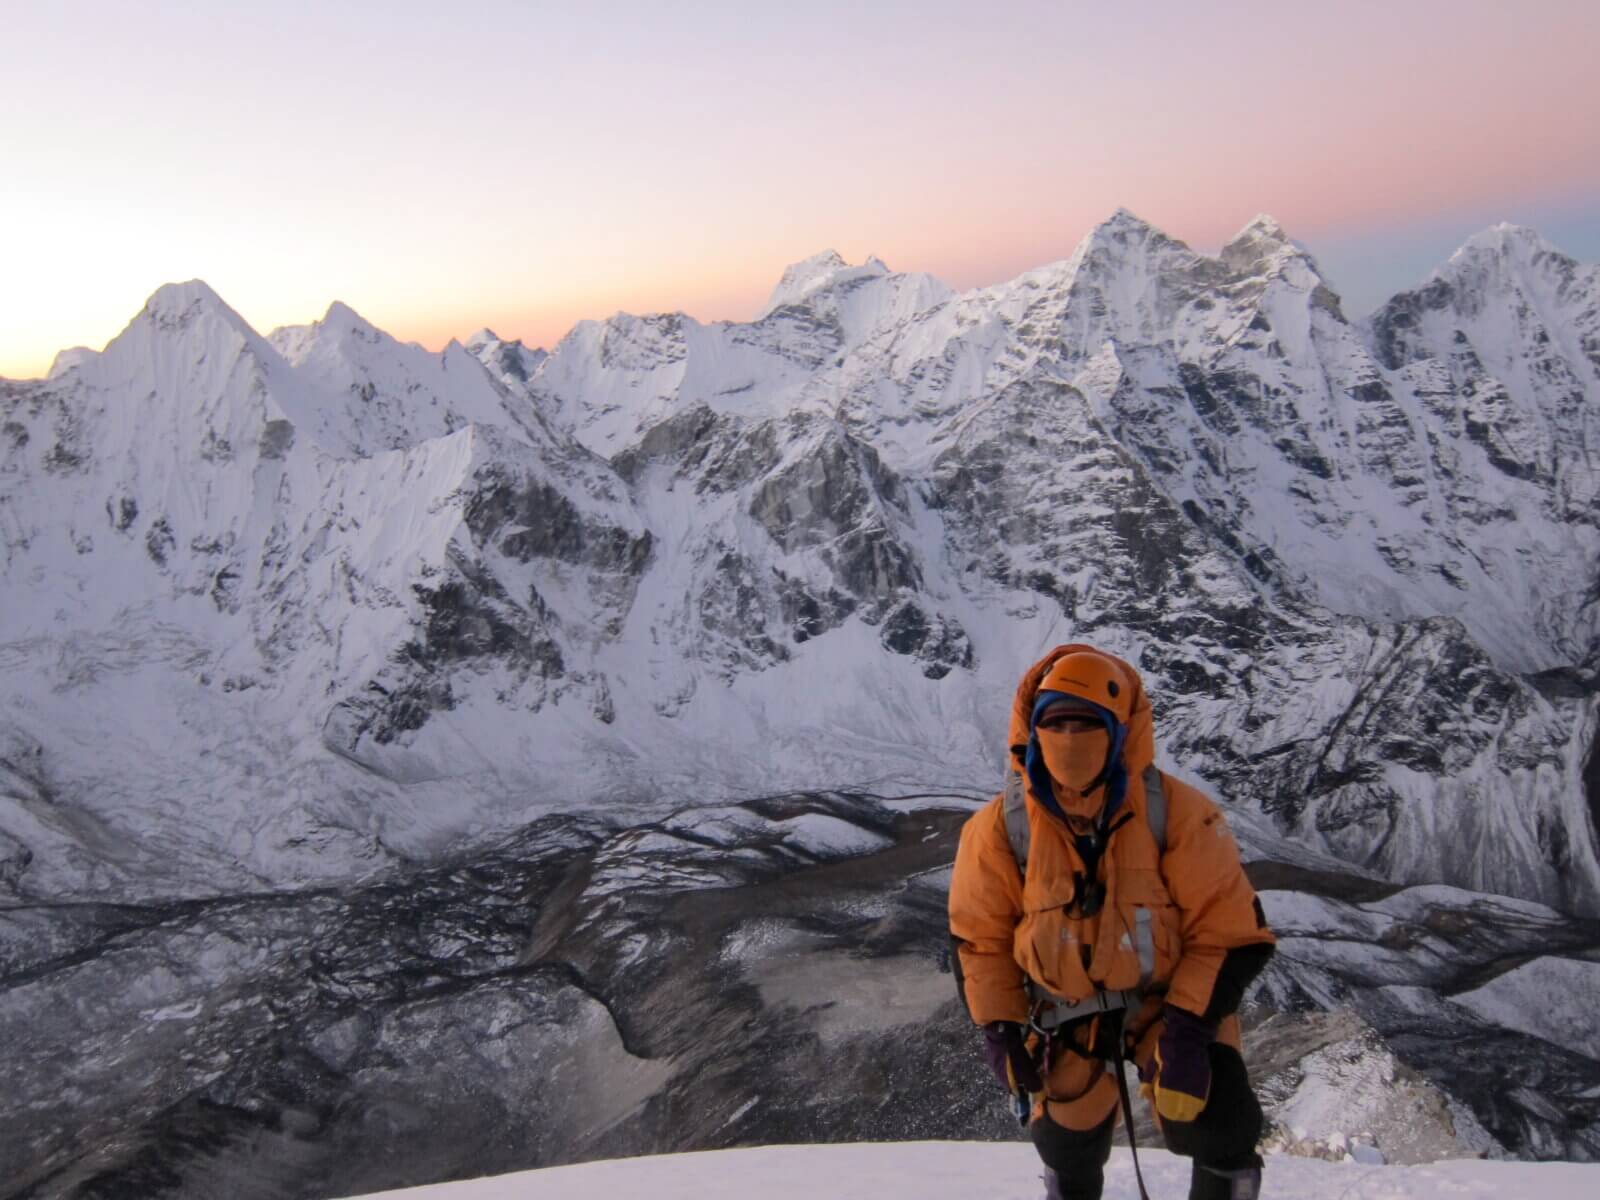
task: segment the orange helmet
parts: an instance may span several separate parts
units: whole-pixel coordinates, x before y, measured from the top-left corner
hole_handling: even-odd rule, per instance
[[[1076,697],[1108,711],[1120,725],[1126,725],[1131,715],[1134,690],[1119,664],[1109,657],[1089,651],[1077,651],[1063,656],[1052,665],[1039,684],[1038,693],[1052,692]]]

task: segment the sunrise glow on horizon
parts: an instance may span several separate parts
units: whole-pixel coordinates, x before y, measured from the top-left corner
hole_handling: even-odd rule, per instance
[[[1354,312],[1419,279],[1474,230],[1502,219],[1533,225],[1579,259],[1600,259],[1600,5],[1574,0],[1289,4],[1013,4],[994,11],[964,4],[650,5],[283,3],[266,6],[68,0],[51,6],[9,6],[0,58],[10,177],[0,195],[6,249],[0,307],[0,377],[40,376],[61,348],[104,345],[163,282],[201,277],[259,330],[314,320],[340,299],[392,334],[435,348],[480,327],[550,346],[578,320],[624,311],[681,310],[703,320],[753,318],[786,265],[828,247],[971,288],[1060,258],[1119,206],[1210,252],[1261,211],[1312,249]]]

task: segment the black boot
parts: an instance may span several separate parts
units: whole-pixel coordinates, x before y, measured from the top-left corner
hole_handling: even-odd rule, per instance
[[[1042,1176],[1046,1187],[1045,1200],[1101,1200],[1103,1187],[1103,1170],[1096,1169],[1066,1177],[1051,1169],[1046,1168]]]
[[[1115,1114],[1093,1130],[1079,1131],[1063,1128],[1044,1113],[1031,1124],[1030,1133],[1046,1169],[1043,1176],[1046,1186],[1046,1200],[1101,1200],[1103,1185],[1103,1168],[1110,1155]]]
[[[1251,1154],[1245,1159],[1225,1164],[1203,1164],[1197,1161],[1193,1164],[1189,1200],[1258,1200],[1261,1191],[1262,1161],[1258,1155]]]

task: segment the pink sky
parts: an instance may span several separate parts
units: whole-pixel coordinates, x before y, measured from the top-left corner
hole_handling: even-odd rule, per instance
[[[1580,257],[1600,245],[1600,3],[1180,3],[976,5],[931,3],[661,4],[232,4],[63,2],[10,13],[0,48],[0,114],[9,161],[0,206],[6,249],[0,303],[0,376],[42,374],[58,348],[104,344],[163,281],[203,277],[260,329],[313,319],[340,298],[392,333],[433,346],[482,326],[549,345],[581,317],[680,308],[704,319],[751,317],[787,263],[828,247],[971,287],[1065,256],[1091,227],[1122,205],[1202,249],[1213,249],[1260,210],[1270,212],[1321,256],[1336,286],[1371,299],[1408,284],[1475,228],[1503,218],[1537,224]]]

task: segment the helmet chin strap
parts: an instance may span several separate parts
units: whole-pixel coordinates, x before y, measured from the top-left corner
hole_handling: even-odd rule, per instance
[[[1125,726],[1108,717],[1107,722],[1111,736],[1106,757],[1099,772],[1081,792],[1086,798],[1107,785],[1120,759],[1125,739]],[[1098,818],[1099,823],[1103,827],[1111,814],[1106,803],[1103,799]]]
[[[1114,744],[1108,748],[1107,755],[1099,771],[1088,784],[1081,789],[1081,794],[1087,797],[1097,790],[1105,786],[1110,774],[1114,760],[1114,752],[1115,748]]]
[[[1100,769],[1083,789],[1072,789],[1086,799],[1112,782],[1117,774],[1127,734],[1126,726],[1104,707],[1090,701],[1091,711],[1097,715],[1109,735],[1110,744]],[[1038,718],[1051,701],[1048,694],[1037,699],[1030,728],[1030,738],[1025,761],[1025,772],[1032,779],[1036,796],[1045,781],[1067,788],[1050,774],[1040,752],[1037,725]],[[1113,807],[1122,800],[1120,788],[1113,795],[1108,788],[1108,795],[1102,799],[1098,813],[1085,819],[1096,823],[1103,834],[1109,822]],[[1067,818],[1053,795],[1048,798],[1058,817]]]

